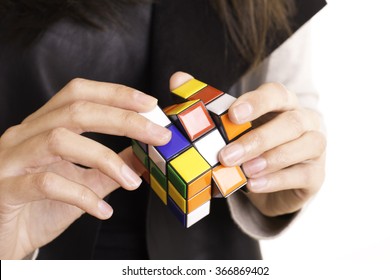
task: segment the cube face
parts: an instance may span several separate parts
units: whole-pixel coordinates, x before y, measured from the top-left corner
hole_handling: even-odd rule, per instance
[[[149,169],[149,158],[148,156],[142,147],[141,148],[140,142],[133,140],[132,139],[132,143],[133,151],[136,156],[141,162],[145,167],[145,168]]]
[[[189,199],[196,195],[197,193],[209,185],[212,179],[212,174],[211,170],[209,170],[190,183],[187,188],[187,199]]]
[[[159,197],[164,204],[167,205],[167,191],[163,189],[163,188],[159,183],[154,177],[153,175],[150,175],[150,186],[153,190],[155,194]]]
[[[210,166],[202,156],[198,153],[194,147],[187,150],[174,159],[169,163],[173,168],[183,179],[187,183],[191,182],[206,172],[210,171]]]
[[[175,187],[182,197],[187,198],[188,186],[188,185],[174,169],[171,165],[168,165],[167,168],[168,172],[167,176],[169,179],[168,178],[168,183],[170,183]]]
[[[150,160],[154,162],[154,163],[161,171],[165,176],[166,172],[166,161],[164,157],[160,154],[154,146],[150,145],[148,147],[149,152],[149,156]]]
[[[226,112],[227,112],[230,107],[236,100],[236,98],[228,94],[224,94],[222,95],[213,101],[209,103],[206,107],[208,110],[216,115],[221,115]]]
[[[228,142],[232,141],[251,129],[251,124],[252,123],[248,122],[241,124],[235,124],[229,120],[228,113],[224,114],[220,117],[221,121],[222,128],[224,131],[224,133]]]
[[[170,141],[166,145],[160,146],[155,146],[149,145],[148,149],[149,157],[162,172],[164,174],[166,174],[166,165],[169,160],[191,146],[190,142],[188,141],[174,125],[170,125],[167,127],[172,133],[172,137]]]
[[[166,112],[172,122],[180,128],[182,132],[186,134],[187,138],[191,141],[193,141],[213,129],[215,125],[202,101],[198,100],[191,100],[193,101],[188,101],[172,108]]]
[[[196,79],[192,79],[190,80],[179,87],[171,91],[175,94],[180,97],[184,99],[188,99],[189,97],[197,92],[207,86],[208,85]]]
[[[179,191],[183,198],[188,199],[192,195],[205,188],[211,183],[211,167],[202,156],[198,153],[194,147],[192,147],[174,159],[169,163],[168,172],[168,179],[178,191]]]
[[[207,202],[211,200],[211,185],[210,185],[204,189],[200,192],[198,193],[188,200],[187,201],[187,212],[188,214],[194,211],[202,205]]]
[[[187,134],[191,141],[193,141],[203,135],[207,132],[213,129],[215,125],[205,107],[202,102],[198,102],[192,106],[188,109],[182,113],[178,115],[178,117]]]
[[[190,183],[184,181],[181,177],[176,170],[174,170],[169,164],[168,167],[168,173],[169,183],[171,183],[176,189],[184,199],[189,199],[206,187],[211,183],[212,175],[211,170],[209,170],[201,175]]]
[[[138,113],[148,119],[156,124],[157,124],[164,127],[168,126],[171,122],[160,107],[156,106],[154,109],[148,112],[142,113]]]
[[[225,140],[227,142],[233,141],[246,132],[250,130],[252,126],[250,122],[242,124],[235,124],[231,122],[228,116],[228,110],[233,103],[235,102],[236,98],[225,93],[207,105],[206,107],[211,113],[213,119]]]
[[[197,100],[190,100],[192,101],[187,101],[182,103],[171,106],[170,106],[165,110],[164,111],[166,115],[170,118],[174,117],[192,106],[198,102],[200,102]]]
[[[193,78],[172,92],[186,101],[182,103],[173,105],[161,110],[158,106],[150,112],[140,114],[152,121],[171,130],[173,138],[166,145],[160,146],[147,145],[137,141],[133,141],[133,150],[136,157],[135,162],[142,167],[136,170],[142,170],[142,176],[149,182],[152,189],[159,198],[174,214],[185,227],[189,227],[199,221],[210,213],[211,198],[216,197],[227,197],[246,184],[246,177],[239,166],[227,167],[220,165],[218,158],[219,151],[230,142],[236,139],[251,128],[250,122],[242,125],[236,125],[229,120],[227,112],[231,105],[235,102],[236,98]]]
[[[188,228],[190,227],[205,217],[210,213],[210,200],[205,203],[190,213],[189,214],[185,214],[176,204],[169,196],[168,199],[168,206],[173,213],[184,227]]]
[[[156,149],[166,161],[167,161],[172,158],[176,155],[190,146],[190,143],[178,129],[175,125],[171,125],[167,127],[172,133],[172,137],[170,141],[165,145],[161,146],[157,146],[155,147]]]
[[[150,175],[154,177],[154,178],[165,191],[167,191],[167,189],[168,181],[166,176],[157,166],[151,159],[150,162]]]
[[[196,93],[187,98],[190,100],[195,100],[199,99],[206,105],[220,96],[223,95],[223,92],[208,85]]]
[[[210,200],[208,201],[199,207],[195,210],[188,214],[187,215],[186,223],[185,225],[187,228],[191,226],[196,223],[202,219],[210,213]]]
[[[226,146],[226,143],[224,139],[220,133],[218,129],[214,129],[214,130],[204,136],[200,139],[194,142],[194,146],[198,151],[206,160],[209,164],[209,165],[213,167],[219,163],[218,156],[219,151],[225,146]]]
[[[228,196],[246,184],[247,180],[243,172],[239,166],[227,167],[220,165],[213,169],[212,174],[213,180],[216,186],[219,190],[222,196],[226,197]]]
[[[205,188],[188,200],[182,197],[181,195],[174,186],[170,183],[168,185],[168,190],[169,196],[176,204],[181,210],[183,213],[188,214],[192,212],[199,207],[208,201],[211,200],[211,186],[209,186]]]

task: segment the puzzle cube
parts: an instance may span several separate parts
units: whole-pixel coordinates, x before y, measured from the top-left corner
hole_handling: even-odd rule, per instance
[[[210,213],[210,200],[205,203],[199,207],[195,210],[188,214],[184,214],[181,210],[171,198],[168,198],[168,206],[180,222],[183,225],[187,228],[188,228],[205,217]]]
[[[211,199],[211,167],[193,146],[191,148],[182,153],[168,163],[168,190],[169,198],[177,205],[179,209],[175,207],[170,206],[171,210],[178,214],[178,213],[183,217],[189,215],[202,205]],[[187,226],[186,222],[182,224]]]
[[[160,146],[155,146],[149,145],[148,147],[149,153],[149,157],[161,170],[163,174],[166,174],[166,166],[168,161],[183,151],[191,146],[191,144],[186,138],[178,129],[175,125],[172,124],[167,127],[172,133],[172,137],[170,141],[166,145]]]
[[[194,146],[197,150],[203,157],[208,163],[209,165],[213,167],[217,165],[219,163],[218,156],[219,151],[225,146],[226,146],[226,143],[219,131],[218,129],[213,129],[213,130],[200,138],[193,143]]]
[[[214,185],[219,191],[223,197],[227,197],[237,190],[244,186],[248,182],[243,172],[239,166],[230,167],[226,167],[222,165],[220,165],[212,169],[212,176]]]
[[[171,121],[187,136],[190,141],[194,141],[195,140],[214,128],[216,127],[208,112],[204,104],[201,100],[191,100],[178,105],[173,107],[168,110],[165,110],[165,112]]]
[[[141,115],[145,117],[155,123],[161,126],[167,127],[167,126],[171,125],[171,121],[169,119],[161,109],[157,105],[154,109],[148,112],[142,113],[138,113]],[[150,159],[148,145],[140,141],[134,140],[132,140],[132,143],[133,151],[138,158],[149,171],[149,157]]]
[[[175,94],[175,95],[179,97],[183,100],[187,100],[190,97],[204,88],[207,87],[207,84],[196,79],[191,79],[177,88],[171,91]]]
[[[208,110],[226,142],[229,142],[234,140],[244,133],[251,129],[251,123],[249,122],[238,125],[231,122],[228,116],[228,108],[232,105],[236,98],[195,79],[191,79],[182,85],[172,91],[174,94],[182,99],[195,100],[198,96],[206,105],[207,110]]]
[[[136,156],[140,161],[145,168],[148,169],[149,169],[149,158],[147,153],[147,149],[142,147],[146,147],[146,145],[142,145],[143,143],[139,141],[133,140],[132,139],[132,143],[133,151]]]
[[[235,124],[230,121],[228,114],[228,110],[233,103],[237,98],[225,93],[219,97],[208,104],[206,107],[209,111],[218,128],[223,136],[225,138],[226,142],[230,142],[234,140],[243,134],[251,129],[251,123],[247,122],[243,124]]]
[[[208,85],[207,86],[203,88],[194,94],[189,97],[188,96],[188,100],[195,100],[200,99],[206,105],[220,96],[223,95],[223,92]]]
[[[211,200],[211,185],[200,191],[196,194],[190,198],[188,199],[183,198],[176,188],[173,186],[171,182],[169,182],[168,185],[168,190],[169,196],[176,204],[181,210],[184,214],[189,214],[208,201]]]
[[[162,110],[158,106],[150,112],[140,114],[153,122],[172,130],[172,139],[166,145],[160,146],[147,145],[141,142],[133,140],[133,150],[138,160],[137,164],[143,166],[142,175],[150,184],[152,190],[173,213],[185,227],[189,227],[199,221],[210,213],[210,204],[212,197],[227,197],[246,184],[246,177],[239,166],[231,167],[222,166],[218,159],[218,153],[226,144],[236,139],[251,128],[250,122],[240,125],[233,124],[229,119],[227,114],[229,107],[237,99],[196,79],[192,79],[172,91],[185,102],[172,105]]]
[[[162,109],[158,106],[155,107],[155,108],[148,112],[138,113],[153,122],[161,126],[166,127],[171,124],[171,122]]]
[[[149,184],[150,184],[150,174],[149,169],[145,166],[144,162],[141,162],[141,161],[136,154],[133,160],[133,164],[138,171],[142,178]],[[133,148],[135,146],[136,144],[133,144]]]
[[[194,147],[192,147],[169,162],[168,167],[168,179],[177,190],[183,198],[187,199],[190,198],[203,189],[207,187],[211,184],[211,167],[203,157],[199,153]]]
[[[168,187],[168,181],[166,175],[162,173],[162,172],[152,160],[150,162],[150,172],[149,170],[150,178],[150,186],[157,195],[163,202],[166,206],[167,205]]]

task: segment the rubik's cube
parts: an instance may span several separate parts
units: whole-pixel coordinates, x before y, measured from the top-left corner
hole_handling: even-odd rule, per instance
[[[218,153],[225,145],[251,129],[251,122],[238,125],[230,121],[227,113],[230,106],[236,98],[196,79],[192,79],[174,90],[173,93],[182,99],[182,103],[173,105],[161,110],[158,106],[153,110],[142,115],[152,121],[171,130],[172,137],[169,143],[163,146],[157,146],[147,145],[139,141],[133,140],[133,151],[144,167],[142,176],[150,185],[155,194],[160,198],[163,203],[169,207],[177,218],[185,227],[189,227],[199,221],[210,213],[210,204],[212,197],[226,197],[245,185],[247,180],[243,172],[239,166],[231,167],[226,167],[220,164],[218,158]]]

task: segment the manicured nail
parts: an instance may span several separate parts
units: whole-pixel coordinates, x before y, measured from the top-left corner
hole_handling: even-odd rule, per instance
[[[136,90],[133,92],[134,96],[134,100],[140,104],[148,106],[155,105],[157,104],[157,99],[140,91]]]
[[[237,143],[232,143],[221,150],[220,155],[225,165],[230,166],[239,165],[245,153],[245,151],[242,145]]]
[[[249,189],[253,192],[258,193],[262,192],[267,185],[268,184],[268,180],[266,178],[262,177],[258,178],[249,180],[247,185]]]
[[[126,182],[128,187],[135,188],[139,187],[142,182],[142,179],[132,170],[126,165],[123,165],[121,169],[121,172],[123,177]]]
[[[103,200],[100,200],[98,203],[98,207],[101,214],[106,218],[108,218],[112,216],[113,212],[113,210],[111,206]]]
[[[250,117],[253,111],[253,108],[251,104],[247,102],[245,102],[233,107],[232,110],[233,115],[235,118],[239,123],[243,123],[251,120],[248,118]]]
[[[153,124],[150,130],[149,130],[152,135],[152,136],[157,138],[163,142],[167,143],[171,138],[172,136],[172,132],[168,129],[158,125],[154,124]]]
[[[267,167],[267,163],[265,159],[261,157],[259,157],[243,164],[243,169],[245,173],[248,177],[250,177],[254,176],[262,171]]]

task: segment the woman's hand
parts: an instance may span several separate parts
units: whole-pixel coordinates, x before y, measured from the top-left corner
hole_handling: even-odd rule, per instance
[[[283,85],[275,83],[269,83],[261,86],[254,91],[245,94],[238,98],[229,110],[229,116],[232,122],[240,124],[251,120],[255,128],[221,150],[220,155],[221,163],[228,166],[241,165],[248,178],[249,200],[266,216],[276,216],[294,212],[300,209],[320,188],[324,179],[326,138],[321,131],[321,116],[315,111],[299,107],[296,95],[286,89]]]
[[[86,132],[94,132],[129,137],[154,145],[162,145],[167,143],[171,136],[169,130],[154,124],[137,113],[146,112],[156,107],[157,99],[135,90],[121,85],[76,79],[67,85],[46,104],[27,118],[20,124],[7,130],[0,138],[0,259],[22,258],[55,238],[82,214],[86,212],[100,219],[108,219],[112,214],[113,210],[102,198],[120,186],[130,190],[136,189],[141,184],[141,179],[133,169],[131,147],[118,154],[108,148],[79,134]],[[80,165],[91,167],[88,169],[80,167]]]

